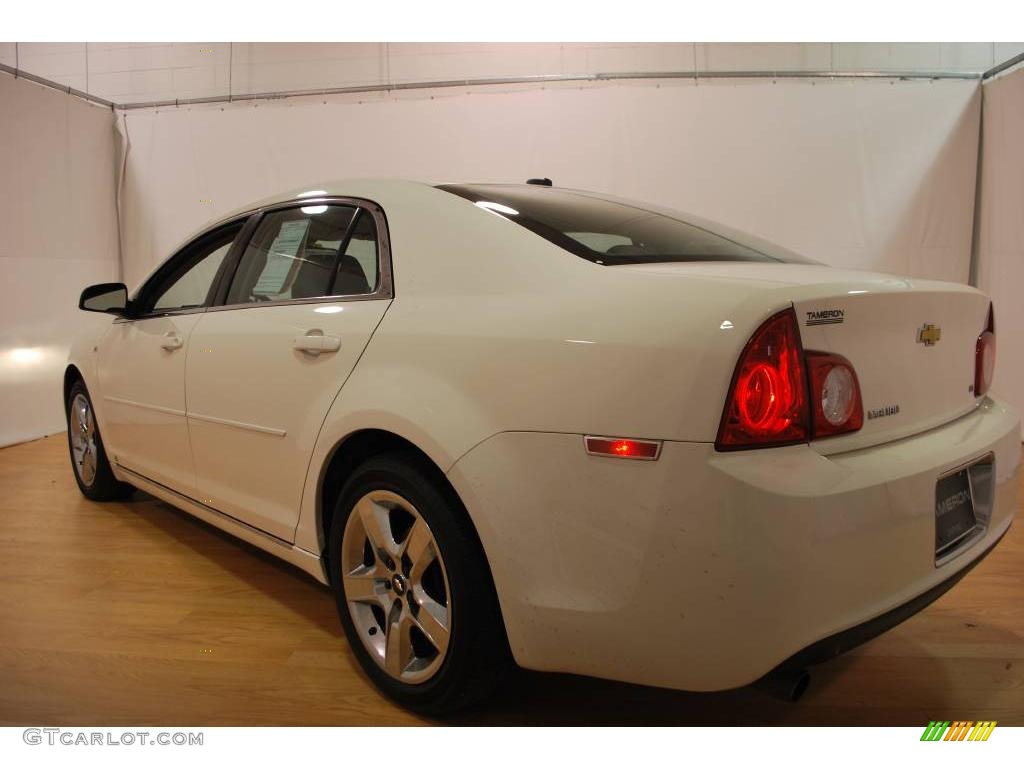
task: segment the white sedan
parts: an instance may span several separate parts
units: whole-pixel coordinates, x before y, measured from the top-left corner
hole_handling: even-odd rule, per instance
[[[969,286],[828,268],[723,226],[654,206],[553,187],[546,181],[522,185],[431,185],[398,181],[350,181],[276,198],[237,212],[190,238],[130,296],[122,283],[93,286],[83,292],[80,308],[107,314],[72,347],[64,386],[72,464],[82,493],[94,500],[113,499],[140,488],[294,564],[331,586],[348,640],[366,673],[388,696],[422,711],[448,711],[484,696],[511,665],[697,691],[733,688],[760,680],[795,698],[807,684],[805,668],[884,631],[936,599],[994,547],[1011,523],[1021,447],[1019,416],[988,393],[996,351],[989,298]]]

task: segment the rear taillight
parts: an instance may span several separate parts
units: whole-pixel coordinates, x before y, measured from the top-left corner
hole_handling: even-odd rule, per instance
[[[863,409],[857,376],[850,362],[838,355],[802,350],[795,311],[791,307],[774,315],[762,324],[744,348],[734,374],[716,441],[716,449],[722,451],[787,445],[859,430],[863,423]]]
[[[716,443],[718,450],[730,450],[807,441],[809,429],[807,386],[795,312],[790,308],[774,315],[761,325],[744,348],[732,380]]]
[[[994,373],[996,349],[993,308],[990,303],[986,329],[978,338],[976,344],[974,394],[978,397],[985,395],[988,391],[991,385]]]
[[[810,377],[813,408],[813,432],[815,439],[859,430],[863,423],[863,409],[857,376],[851,364],[842,356],[817,352],[806,352],[806,358]]]

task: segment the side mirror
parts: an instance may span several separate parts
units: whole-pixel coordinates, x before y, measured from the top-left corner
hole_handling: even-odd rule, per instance
[[[87,287],[80,296],[79,309],[87,311],[108,313],[123,316],[127,313],[128,301],[128,294],[126,285],[122,283],[104,283]]]

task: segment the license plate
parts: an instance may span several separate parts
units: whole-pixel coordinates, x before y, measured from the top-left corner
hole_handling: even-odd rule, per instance
[[[975,514],[969,468],[964,468],[955,473],[942,478],[937,482],[936,489],[935,518],[935,546],[937,558],[955,549],[957,545],[971,536],[978,524]]]

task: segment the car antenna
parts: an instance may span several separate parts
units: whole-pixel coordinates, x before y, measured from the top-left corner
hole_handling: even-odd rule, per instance
[[[529,178],[526,183],[529,185],[536,185],[541,186],[552,187],[554,182],[549,178]]]

